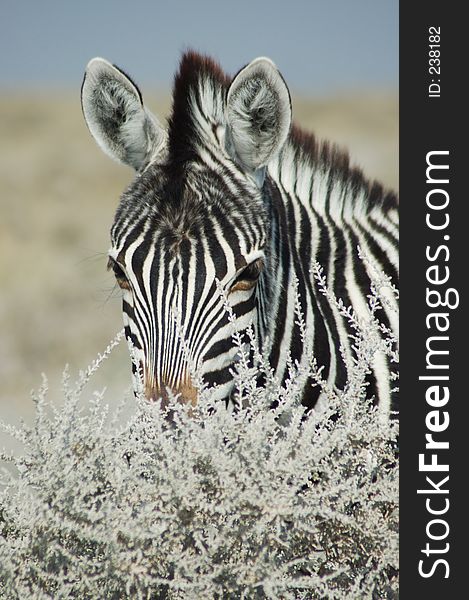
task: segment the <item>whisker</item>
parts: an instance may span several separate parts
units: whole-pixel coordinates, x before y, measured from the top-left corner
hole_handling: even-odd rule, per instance
[[[112,287],[113,288],[103,288],[101,289],[101,293],[105,294],[106,296],[102,303],[100,304],[100,308],[102,308],[112,299],[119,299],[122,297],[122,293],[120,287],[119,287],[116,282]]]

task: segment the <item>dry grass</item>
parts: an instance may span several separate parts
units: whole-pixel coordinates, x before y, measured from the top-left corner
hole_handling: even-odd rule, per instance
[[[131,171],[108,160],[92,142],[82,118],[78,95],[23,93],[0,97],[0,280],[0,417],[10,421],[20,416],[30,418],[33,405],[27,401],[29,389],[38,387],[43,370],[50,376],[52,393],[65,364],[69,362],[73,372],[86,366],[114,335],[121,325],[119,294],[112,294],[113,279],[105,270],[109,230],[119,195],[132,176]],[[391,187],[397,188],[397,95],[384,93],[372,93],[326,100],[294,99],[294,114],[297,121],[318,135],[348,146],[354,163],[361,165],[369,176],[378,178]],[[126,348],[124,344],[99,373],[93,386],[104,385],[121,391],[130,383],[130,367]],[[168,101],[155,95],[148,98],[148,105],[162,117],[167,114]]]

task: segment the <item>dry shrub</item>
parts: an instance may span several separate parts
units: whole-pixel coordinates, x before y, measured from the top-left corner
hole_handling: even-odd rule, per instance
[[[383,422],[368,395],[365,379],[375,352],[382,351],[397,363],[396,338],[379,325],[379,312],[392,287],[382,275],[371,290],[369,318],[365,323],[328,292],[321,270],[317,265],[313,271],[320,287],[355,329],[355,360],[348,367],[348,384],[342,391],[328,389],[313,359],[306,371],[291,363],[289,381],[278,383],[250,335],[257,361],[239,360],[235,376],[244,401],[234,413],[212,403],[210,390],[203,390],[195,416],[173,398],[170,407],[173,417],[170,423],[160,406],[137,398],[135,414],[124,423],[118,410],[111,416],[101,393],[95,393],[84,408],[80,400],[85,385],[118,338],[74,386],[64,378],[65,403],[61,409],[47,405],[45,384],[34,397],[36,412],[35,426],[16,429],[6,424],[2,427],[22,441],[25,450],[19,457],[5,456],[16,468],[4,470],[0,503],[0,597],[5,598],[191,598],[284,598],[397,598],[398,546],[398,470],[396,462],[397,421]],[[304,414],[298,394],[302,379],[312,373],[328,398],[330,404],[324,414]],[[257,387],[260,372],[267,384]],[[296,313],[301,325],[301,308]]]

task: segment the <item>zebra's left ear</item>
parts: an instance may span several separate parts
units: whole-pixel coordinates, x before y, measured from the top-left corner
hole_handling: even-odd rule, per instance
[[[245,67],[236,75],[229,88],[227,97],[226,114],[228,125],[228,134],[227,138],[228,151],[243,165],[255,173],[265,167],[273,156],[281,149],[287,138],[291,124],[291,100],[287,86],[278,69],[270,59],[262,57],[254,60]]]

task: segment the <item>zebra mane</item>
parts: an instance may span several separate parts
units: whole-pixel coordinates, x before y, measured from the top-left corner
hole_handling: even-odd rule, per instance
[[[381,206],[385,211],[394,208],[398,205],[398,198],[395,192],[391,190],[386,190],[380,182],[368,179],[364,174],[361,168],[350,163],[350,157],[347,150],[327,141],[318,141],[314,135],[293,124],[287,144],[282,154],[284,158],[290,155],[290,159],[298,165],[302,165],[304,178],[318,172],[326,172],[330,180],[339,180],[357,194],[360,190],[365,192],[364,196],[369,207]]]
[[[189,51],[184,53],[181,59],[179,69],[174,80],[172,113],[168,121],[169,147],[170,161],[177,164],[184,163],[194,158],[197,154],[197,143],[203,142],[205,137],[214,135],[211,129],[213,125],[225,123],[224,106],[230,80],[218,64],[212,58],[200,54],[194,51]]]
[[[184,164],[197,158],[200,148],[220,143],[213,132],[217,125],[226,124],[225,109],[226,97],[232,78],[226,74],[217,62],[210,57],[191,50],[183,54],[174,82],[172,113],[168,120],[169,148],[169,161],[170,169],[179,173]],[[395,207],[398,202],[396,194],[384,190],[381,184],[367,179],[360,168],[351,165],[348,152],[326,141],[318,141],[314,135],[293,124],[288,139],[278,159],[296,163],[297,170],[302,170],[304,180],[320,172],[327,173],[329,178],[339,181],[349,189],[362,192],[361,196],[366,198],[366,203],[370,208],[379,204],[383,209]],[[276,171],[276,167],[269,169],[272,173]]]

